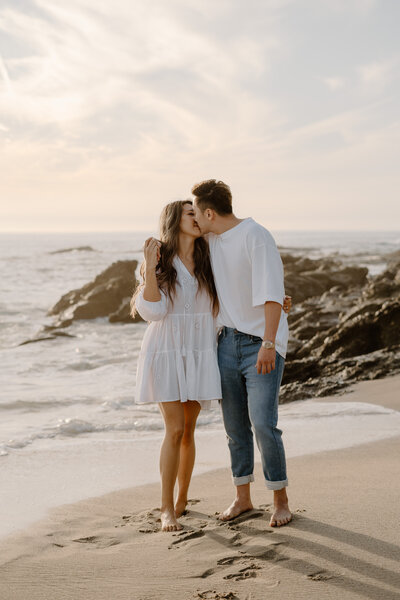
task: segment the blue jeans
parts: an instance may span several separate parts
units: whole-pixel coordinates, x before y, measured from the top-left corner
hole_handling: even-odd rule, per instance
[[[276,352],[276,365],[273,371],[264,375],[258,374],[255,367],[259,350],[261,346],[261,338],[239,332],[235,329],[224,327],[221,331],[218,341],[218,359],[222,385],[222,412],[231,458],[233,481],[236,486],[254,481],[254,457],[253,428],[258,447],[260,451],[265,482],[268,489],[278,490],[287,486],[286,462],[281,430],[277,428],[278,416],[278,402],[279,390],[284,368],[284,358]]]

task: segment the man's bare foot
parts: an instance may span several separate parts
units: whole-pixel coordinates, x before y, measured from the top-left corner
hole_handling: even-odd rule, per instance
[[[224,521],[228,521],[233,519],[237,517],[241,514],[245,512],[253,509],[253,504],[252,506],[251,500],[241,500],[236,498],[228,508],[222,513],[218,517],[218,519]]]
[[[186,511],[187,499],[185,499],[177,498],[175,505],[175,512],[176,518],[178,518],[182,516],[185,512]]]
[[[292,514],[289,508],[287,495],[285,488],[274,492],[274,512],[271,518],[269,523],[271,527],[278,527],[288,524],[292,519]]]
[[[282,507],[276,508],[270,520],[270,526],[277,527],[285,525],[292,520],[292,514],[288,507]]]
[[[162,531],[170,532],[171,531],[178,531],[182,529],[182,525],[179,524],[176,518],[174,510],[169,509],[161,510],[161,527]]]

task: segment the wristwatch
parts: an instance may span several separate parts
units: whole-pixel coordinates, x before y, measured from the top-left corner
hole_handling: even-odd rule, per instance
[[[275,343],[271,341],[267,340],[263,340],[262,343],[262,347],[266,349],[274,349],[275,347]]]

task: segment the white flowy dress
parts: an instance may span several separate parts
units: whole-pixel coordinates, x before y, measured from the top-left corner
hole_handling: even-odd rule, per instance
[[[177,272],[176,292],[173,303],[160,289],[161,300],[157,302],[145,301],[142,290],[136,298],[136,307],[143,319],[150,322],[145,332],[137,363],[136,394],[135,402],[139,404],[178,401],[185,402],[189,400],[198,401],[204,409],[210,407],[212,400],[221,399],[221,384],[217,356],[217,331],[209,294],[204,290],[199,290],[197,279],[191,275],[181,260],[176,255],[173,264]]]

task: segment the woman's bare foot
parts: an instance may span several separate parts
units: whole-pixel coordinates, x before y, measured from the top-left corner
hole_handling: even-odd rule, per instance
[[[236,498],[228,508],[222,513],[218,517],[218,519],[224,521],[228,521],[233,519],[237,517],[241,514],[245,512],[254,509],[250,499],[243,500]]]
[[[169,509],[161,510],[161,527],[162,531],[170,532],[171,531],[178,531],[182,529],[182,525],[180,525],[176,518],[174,510]]]
[[[175,504],[175,512],[176,518],[180,517],[185,513],[187,504],[187,499],[180,498],[178,497]]]
[[[271,518],[269,523],[271,527],[278,527],[288,524],[292,519],[292,514],[289,508],[287,495],[285,487],[283,489],[274,491],[274,512]]]

